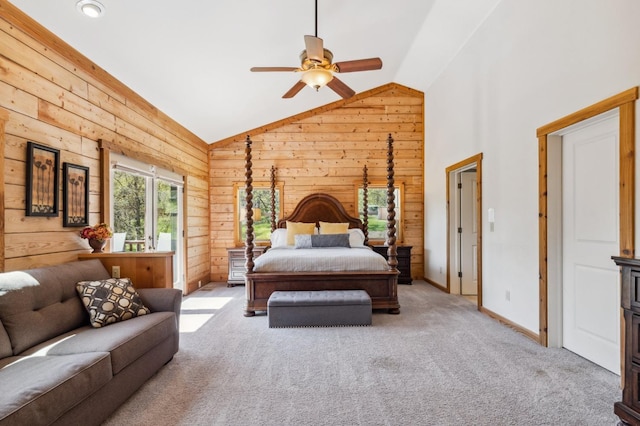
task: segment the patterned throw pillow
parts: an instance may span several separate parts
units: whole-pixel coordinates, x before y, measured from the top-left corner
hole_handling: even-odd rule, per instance
[[[150,310],[144,306],[138,294],[132,284],[129,278],[110,278],[110,279],[95,281],[82,281],[77,283],[76,288],[85,307],[89,313],[91,325],[96,328],[102,327],[117,322],[126,320],[141,315],[149,314]]]

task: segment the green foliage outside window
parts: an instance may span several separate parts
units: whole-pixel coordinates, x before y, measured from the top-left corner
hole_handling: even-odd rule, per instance
[[[116,170],[113,174],[113,205],[114,233],[126,233],[126,240],[145,240],[145,225],[147,184],[152,180],[143,176]],[[156,233],[168,233],[175,234],[176,220],[178,212],[178,192],[175,186],[161,180],[157,180],[156,203],[157,220]],[[132,244],[131,249],[136,250],[138,246]]]
[[[141,176],[119,171],[114,171],[113,176],[113,204],[114,232],[120,233],[126,231],[126,238],[132,240],[139,240],[144,239],[145,235],[146,193],[146,178]]]
[[[252,192],[253,214],[254,242],[267,242],[270,240],[271,230],[271,188],[258,188],[254,187]],[[244,242],[246,238],[246,195],[245,188],[238,188],[238,215],[240,222],[240,242]],[[275,212],[276,222],[280,217],[280,190],[276,187],[275,194]]]
[[[367,214],[368,224],[368,235],[370,240],[378,240],[382,241],[386,240],[387,232],[387,188],[370,185],[367,189],[368,210]],[[400,191],[397,186],[394,193],[395,195],[396,213],[395,217],[396,223],[396,236],[399,241],[400,229]],[[364,221],[364,193],[363,188],[358,188],[358,217]]]

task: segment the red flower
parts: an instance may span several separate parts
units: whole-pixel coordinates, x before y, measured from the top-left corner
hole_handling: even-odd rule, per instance
[[[112,237],[113,233],[111,229],[108,224],[104,223],[100,223],[92,227],[90,226],[85,227],[80,233],[81,238],[88,239],[95,239],[99,241],[103,241],[107,240]]]

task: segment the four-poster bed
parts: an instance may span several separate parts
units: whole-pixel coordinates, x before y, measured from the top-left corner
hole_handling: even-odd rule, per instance
[[[396,242],[393,155],[393,140],[390,134],[388,138],[387,173],[387,230],[388,260],[375,253],[373,261],[378,262],[382,259],[382,265],[362,262],[360,267],[353,266],[357,261],[340,266],[329,264],[322,270],[300,270],[286,267],[271,269],[261,263],[266,262],[270,251],[275,258],[277,249],[271,249],[255,260],[260,264],[256,267],[253,255],[254,246],[253,213],[251,140],[247,135],[245,152],[246,172],[246,209],[247,229],[245,245],[246,269],[245,281],[246,293],[245,316],[254,316],[256,311],[266,311],[268,299],[274,291],[335,290],[365,290],[372,299],[372,309],[386,309],[389,313],[398,314],[400,307],[397,295],[397,283],[398,279]],[[280,220],[276,223],[272,215],[272,230],[277,231],[286,228],[287,224],[314,224],[315,227],[341,224],[349,229],[349,241],[355,241],[352,236],[362,235],[363,247],[334,249],[334,258],[357,252],[369,256],[366,251],[373,252],[366,246],[367,238],[367,230],[359,218],[350,216],[339,201],[328,194],[316,193],[303,198],[288,217]],[[322,263],[321,256],[332,249],[320,248],[295,248],[290,246],[280,252],[291,255],[311,250],[316,269]],[[365,165],[364,174],[364,183],[365,189],[367,184],[367,171]],[[366,220],[366,190],[365,192],[365,222]],[[274,170],[272,166],[272,186],[274,179]],[[296,244],[300,236],[296,234]],[[310,235],[317,242],[316,236]]]

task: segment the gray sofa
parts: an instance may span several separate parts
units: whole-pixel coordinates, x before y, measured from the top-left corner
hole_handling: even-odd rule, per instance
[[[102,280],[110,277],[100,260],[92,259],[25,271],[0,273],[0,425],[99,425],[148,379],[172,358],[179,346],[179,317],[182,295],[178,289],[138,289],[139,296],[151,313],[99,328],[91,327],[86,309],[76,291],[76,282]]]

